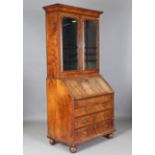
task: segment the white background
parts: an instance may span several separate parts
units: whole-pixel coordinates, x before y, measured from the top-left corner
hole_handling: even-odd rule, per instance
[[[100,18],[100,72],[113,88],[115,92],[115,112],[116,118],[130,118],[131,120],[132,114],[132,92],[131,88],[132,84],[131,77],[131,47],[132,49],[131,40],[131,36],[132,32],[131,27],[132,26],[131,17],[132,16],[131,11],[132,11],[131,0],[80,0],[76,1],[66,0],[48,0],[40,1],[24,0],[24,54],[24,88],[23,86],[24,94],[24,120],[46,120],[46,44],[45,13],[42,7],[46,5],[57,3],[61,3],[98,10],[104,11]]]
[[[22,58],[23,58],[22,53],[22,39],[23,33],[22,26],[23,28],[22,13],[22,1],[15,0],[13,1],[1,1],[0,10],[1,25],[0,34],[1,47],[0,54],[0,68],[1,72],[0,81],[0,92],[1,96],[0,107],[0,119],[1,125],[0,136],[1,138],[0,143],[1,145],[0,154],[13,155],[21,155],[23,151],[22,142],[22,137],[23,117],[22,113],[23,109],[22,105],[23,99],[23,91],[22,87],[23,83],[22,76],[23,72],[22,69],[23,65]],[[155,74],[154,70],[155,62],[154,60],[155,56],[154,35],[155,37],[155,11],[154,7],[155,5],[155,1],[151,0],[135,0],[133,4],[133,113],[133,155],[137,155],[139,154],[143,155],[150,154],[150,155],[155,154],[154,144],[155,134],[154,135],[155,127],[154,121],[155,115],[155,111],[154,113],[155,105],[154,95],[155,79]]]

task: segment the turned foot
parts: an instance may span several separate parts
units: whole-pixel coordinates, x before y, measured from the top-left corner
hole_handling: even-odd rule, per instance
[[[54,139],[50,139],[49,142],[49,144],[53,145],[57,143],[56,142]]]
[[[114,135],[115,134],[111,133],[104,136],[109,139],[110,139],[114,137]]]
[[[74,146],[70,146],[69,149],[71,153],[73,153],[77,152],[77,148],[74,144]]]

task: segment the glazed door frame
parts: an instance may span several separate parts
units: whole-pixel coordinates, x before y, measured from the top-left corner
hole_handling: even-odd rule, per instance
[[[61,12],[58,15],[59,34],[58,39],[60,43],[59,48],[60,54],[59,58],[60,66],[59,71],[60,69],[60,77],[64,77],[76,75],[81,75],[81,72],[84,75],[91,75],[98,74],[99,72],[99,22],[98,18],[89,16],[85,16],[76,14]],[[64,70],[63,67],[63,45],[62,38],[63,40],[62,31],[62,19],[63,17],[67,17],[76,18],[78,22],[77,35],[78,36],[77,41],[78,47],[77,51],[78,55],[78,69],[76,70]],[[86,20],[92,20],[97,22],[98,24],[98,57],[97,68],[95,69],[85,69],[84,50],[84,21]]]
[[[92,71],[96,72],[99,72],[99,62],[100,64],[99,59],[100,58],[99,55],[100,51],[98,50],[100,49],[99,46],[99,19],[94,17],[86,16],[82,16],[82,27],[83,35],[82,40],[83,38],[83,62],[84,62],[83,66],[83,70],[87,72],[91,71],[94,72]],[[84,40],[85,40],[84,36],[85,34],[84,29],[85,31],[84,26],[84,24],[85,20],[94,21],[96,22],[97,26],[97,60],[96,64],[97,62],[97,67],[93,69],[86,69],[85,64],[85,50],[84,46],[85,42]]]
[[[79,15],[67,13],[60,13],[59,16],[59,26],[60,34],[59,32],[60,39],[59,37],[60,43],[60,69],[61,73],[68,72],[73,73],[71,72],[76,72],[80,70],[80,62],[79,64],[80,53],[79,55],[80,51],[79,53],[80,47],[79,49],[80,41],[80,30],[79,32],[80,28]],[[77,64],[78,62],[77,66],[78,64],[77,70],[64,70],[63,63],[63,36],[62,25],[62,21],[63,17],[75,18],[76,19],[78,24],[77,25],[77,46],[78,44],[77,50],[78,60]]]

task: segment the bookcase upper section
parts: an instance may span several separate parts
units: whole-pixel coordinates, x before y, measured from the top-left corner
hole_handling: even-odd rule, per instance
[[[60,4],[56,4],[52,5],[43,7],[46,13],[46,26],[47,62],[47,78],[59,78],[64,77],[90,75],[94,75],[99,73],[99,17],[102,12],[100,11],[91,10],[82,8],[76,7]]]

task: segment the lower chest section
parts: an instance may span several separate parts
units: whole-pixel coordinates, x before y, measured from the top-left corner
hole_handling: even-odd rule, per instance
[[[75,102],[74,113],[74,122],[73,120],[74,127],[74,132],[73,130],[74,135],[74,139],[76,143],[80,143],[98,136],[103,135],[114,130],[114,110],[113,95],[105,95],[107,96],[102,96],[100,97],[83,100]]]

